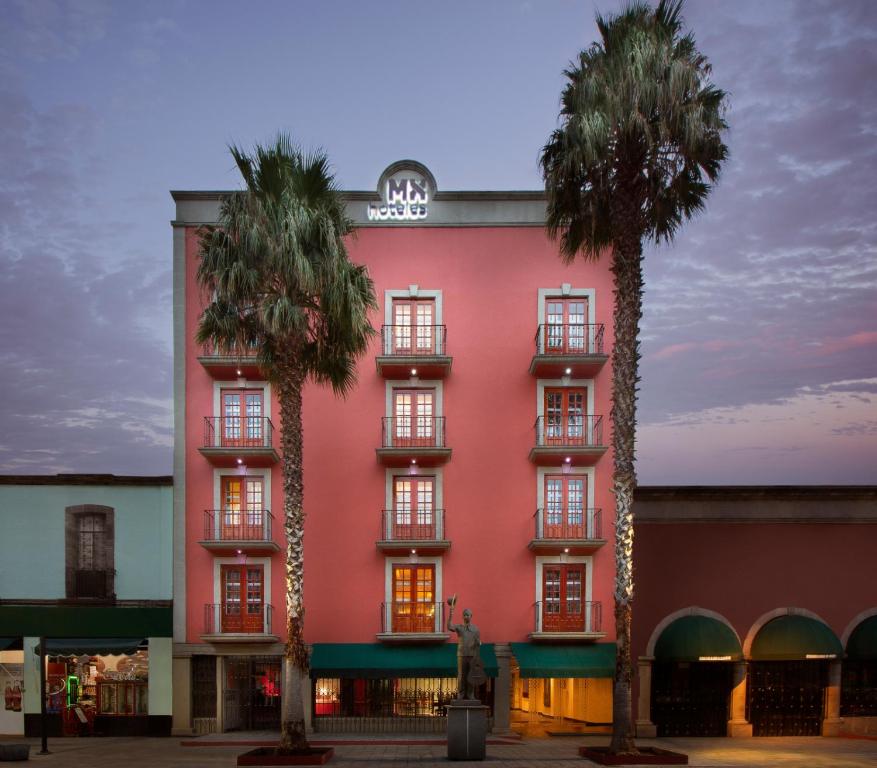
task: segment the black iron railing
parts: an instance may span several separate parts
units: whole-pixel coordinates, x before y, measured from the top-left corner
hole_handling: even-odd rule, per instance
[[[204,448],[271,448],[273,439],[273,424],[269,418],[257,416],[228,416],[224,417],[205,417]]]
[[[70,597],[76,599],[84,598],[103,599],[112,598],[114,593],[114,582],[115,570],[109,569],[73,569],[73,593]]]
[[[204,523],[204,540],[219,542],[226,541],[272,541],[272,535],[273,517],[269,510],[261,509],[226,509],[222,510],[205,510]]]
[[[383,325],[381,330],[382,340],[382,355],[387,356],[409,357],[414,356],[444,356],[446,352],[446,325]]]
[[[603,354],[604,324],[543,324],[538,326],[537,334],[535,338],[537,355],[586,355]]]
[[[444,519],[444,509],[418,509],[398,508],[382,510],[381,539],[387,541],[439,541],[446,538]]]
[[[382,417],[382,448],[445,448],[445,418],[430,416],[402,416],[400,417]]]
[[[602,616],[601,603],[593,601],[585,601],[568,597],[564,599],[550,599],[538,601],[534,604],[535,612],[535,632],[571,632],[596,633],[601,631]]]
[[[271,634],[273,608],[270,604],[261,603],[236,603],[204,604],[204,634],[209,635],[232,634]]]
[[[600,415],[560,414],[556,416],[539,416],[535,422],[536,442],[536,447],[601,447],[603,443],[602,427],[604,418]]]
[[[539,508],[534,515],[535,523],[535,540],[593,540],[602,538],[601,510],[597,508],[561,508]]]
[[[381,619],[382,633],[412,634],[417,633],[436,633],[444,631],[444,616],[442,603],[425,602],[392,602],[381,604]]]

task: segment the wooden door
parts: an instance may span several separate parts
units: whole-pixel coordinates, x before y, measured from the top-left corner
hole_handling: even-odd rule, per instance
[[[579,446],[588,445],[588,436],[585,421],[586,401],[587,389],[567,387],[565,388],[546,388],[544,392],[544,439],[546,445],[554,445]]]
[[[262,633],[264,629],[264,574],[262,565],[233,565],[221,565],[221,576],[223,597],[222,614],[222,633]]]
[[[434,409],[435,391],[430,389],[395,389],[393,395],[394,400],[393,407],[394,425],[393,434],[395,447],[432,447],[436,445],[435,436]]]
[[[227,541],[239,540],[244,541],[258,541],[265,539],[264,519],[263,477],[231,477],[227,476],[222,478],[222,540]]]
[[[585,564],[545,564],[543,568],[543,602],[542,627],[543,631],[584,632],[586,627],[584,608]]]
[[[417,566],[393,565],[392,631],[400,633],[430,633],[435,631],[435,566],[430,564]]]
[[[263,391],[259,390],[233,389],[235,390],[222,390],[221,395],[222,416],[220,433],[222,447],[263,447]]]
[[[545,475],[543,522],[543,537],[547,539],[584,539],[588,537],[586,514],[587,475]]]
[[[588,315],[588,299],[583,297],[574,298],[554,298],[546,299],[543,347],[546,354],[587,354],[590,350],[590,344],[587,321]]]
[[[394,477],[393,522],[392,538],[403,540],[435,540],[436,534],[434,499],[435,478],[427,476],[417,477]]]
[[[427,355],[435,353],[435,316],[433,300],[393,300],[393,345],[392,354],[405,355]]]

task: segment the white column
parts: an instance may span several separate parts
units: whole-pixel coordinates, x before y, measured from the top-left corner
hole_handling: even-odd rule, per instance
[[[840,716],[841,669],[841,660],[832,660],[829,664],[829,671],[828,684],[826,690],[824,719],[822,725],[822,736],[835,736],[839,735],[843,721]]]
[[[494,719],[493,734],[506,734],[511,733],[510,724],[511,692],[511,672],[510,667],[511,649],[509,644],[495,644],[495,651],[498,664],[498,675],[494,682]]]
[[[744,661],[734,662],[730,712],[731,718],[728,722],[726,734],[730,737],[749,737],[753,735],[751,723],[746,720],[745,713],[745,708],[747,692],[747,666]]]
[[[656,727],[651,718],[651,680],[654,657],[644,657],[638,658],[638,676],[639,686],[637,704],[637,718],[635,724],[635,730],[637,738],[654,738],[656,734]]]
[[[191,675],[191,656],[182,656],[172,658],[172,716],[173,714],[171,735],[189,735],[193,734]]]

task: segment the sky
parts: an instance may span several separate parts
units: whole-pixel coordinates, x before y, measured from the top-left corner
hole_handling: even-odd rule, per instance
[[[326,148],[343,189],[373,189],[380,172],[394,160],[411,157],[428,165],[442,189],[539,189],[538,152],[556,125],[564,67],[596,37],[595,9],[609,15],[621,7],[619,0],[500,2],[275,2],[0,0],[0,473],[109,472],[119,474],[170,474],[172,462],[171,226],[174,211],[169,189],[238,189],[227,145],[253,146],[286,129],[304,146]],[[704,213],[685,226],[673,244],[646,248],[637,470],[640,484],[867,484],[877,481],[877,3],[870,0],[687,0],[684,19],[713,65],[713,82],[729,92],[729,161]]]

